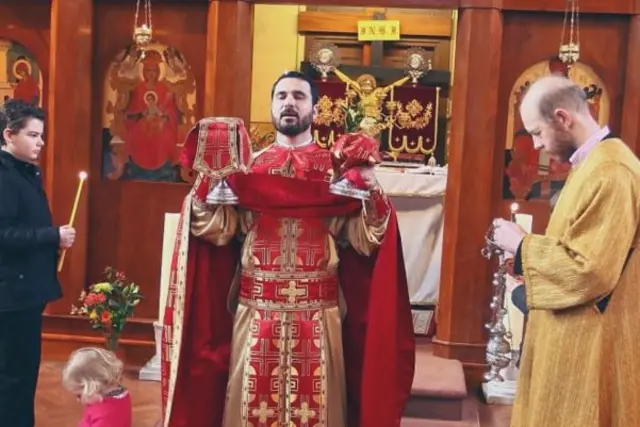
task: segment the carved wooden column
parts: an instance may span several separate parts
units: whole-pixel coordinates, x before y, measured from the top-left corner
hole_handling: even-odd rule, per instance
[[[91,145],[91,108],[93,101],[91,94],[92,62],[92,23],[93,9],[92,0],[53,0],[51,7],[51,41],[50,50],[48,114],[46,136],[47,151],[45,183],[56,225],[68,224],[78,182],[78,172],[85,171],[89,172],[89,179],[99,179],[100,171],[90,171]],[[86,281],[86,260],[87,250],[89,183],[85,184],[75,223],[77,236],[74,247],[67,252],[63,271],[59,275],[63,287],[64,299],[48,306],[47,313],[64,315],[69,314],[71,304],[75,302]]]
[[[640,122],[638,118],[640,107],[640,73],[638,73],[640,66],[640,57],[637,52],[640,52],[640,15],[632,15],[630,19],[629,32],[627,40],[627,51],[622,114],[621,135],[622,139],[634,150],[637,155],[640,155]]]
[[[445,206],[443,253],[436,337],[433,342],[435,356],[462,360],[468,379],[478,381],[483,375],[486,339],[484,327],[491,291],[489,264],[481,255],[485,233],[492,220],[492,186],[494,171],[494,156],[503,154],[496,151],[496,114],[498,103],[499,76],[503,25],[501,12],[496,9],[461,9],[459,20],[455,62],[456,66],[452,98],[452,123],[448,179]]]
[[[253,24],[253,7],[251,3],[244,1],[224,1],[214,0],[209,3],[206,55],[207,59],[205,74],[205,97],[203,111],[205,116],[231,116],[243,118],[248,128],[249,124],[251,105],[251,81]]]

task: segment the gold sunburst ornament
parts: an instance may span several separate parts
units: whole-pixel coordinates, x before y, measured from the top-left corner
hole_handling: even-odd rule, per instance
[[[321,75],[321,80],[326,82],[329,73],[339,66],[339,60],[338,49],[335,44],[327,42],[316,42],[310,50],[310,61],[312,65]]]
[[[414,86],[417,85],[418,81],[424,74],[432,69],[432,64],[430,59],[427,59],[425,49],[415,47],[407,50],[404,66],[407,73],[411,78],[411,82]]]

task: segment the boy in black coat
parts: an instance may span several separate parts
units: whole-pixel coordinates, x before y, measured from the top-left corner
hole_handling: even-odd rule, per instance
[[[35,426],[34,413],[34,400],[41,355],[41,315],[47,303],[61,297],[61,290],[57,277],[58,249],[71,247],[75,238],[75,230],[70,226],[54,227],[46,195],[42,185],[41,173],[36,163],[44,146],[43,135],[45,112],[40,108],[18,100],[8,100],[0,110],[0,424],[15,427],[31,427]]]

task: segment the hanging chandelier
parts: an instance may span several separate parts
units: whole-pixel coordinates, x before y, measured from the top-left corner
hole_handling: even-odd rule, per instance
[[[136,46],[137,50],[141,52],[141,56],[144,58],[147,46],[151,43],[152,39],[151,3],[151,0],[144,0],[144,16],[140,20],[140,6],[141,0],[137,0],[134,21],[133,40]]]
[[[580,57],[579,30],[579,0],[567,0],[564,17],[558,57],[562,62],[570,67],[577,62]],[[566,33],[567,21],[569,21],[569,30],[568,41],[565,40]]]

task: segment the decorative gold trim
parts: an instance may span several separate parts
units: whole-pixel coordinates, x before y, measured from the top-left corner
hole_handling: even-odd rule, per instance
[[[251,308],[260,310],[289,312],[327,309],[339,306],[338,305],[338,300],[333,301],[321,300],[313,300],[293,303],[283,302],[266,301],[261,299],[250,299],[243,297],[239,297],[239,303]]]
[[[327,364],[326,346],[327,342],[325,312],[320,310],[317,314],[318,318],[318,324],[320,328],[320,337],[319,342],[321,366],[321,377],[320,388],[321,386],[319,409],[320,426],[326,426],[327,424]]]
[[[292,391],[291,387],[292,383],[292,371],[293,367],[292,352],[293,351],[292,342],[291,321],[292,317],[290,313],[281,313],[280,357],[280,371],[282,375],[282,381],[284,381],[285,389],[284,399],[280,399],[280,401],[284,400],[285,409],[280,413],[283,414],[285,419],[283,425],[288,426],[292,425],[292,410],[291,406],[292,402]],[[282,384],[279,390],[282,390]]]
[[[254,311],[252,315],[250,331],[245,343],[243,354],[244,359],[243,363],[242,390],[242,417],[243,425],[239,427],[247,427],[249,414],[249,401],[250,391],[249,393],[251,370],[251,348],[253,341],[252,333],[256,328],[257,318],[260,314]]]
[[[288,271],[289,272],[275,271],[253,270],[243,269],[242,274],[245,277],[265,281],[280,281],[301,280],[308,281],[334,278],[338,276],[338,270],[334,268],[325,270],[304,272]]]
[[[182,208],[181,216],[182,220],[180,224],[176,238],[176,248],[177,254],[176,271],[171,273],[171,279],[176,280],[175,289],[175,295],[173,309],[173,323],[169,359],[170,357],[170,366],[168,392],[167,404],[164,416],[164,426],[169,427],[169,423],[171,419],[171,413],[175,392],[182,340],[183,329],[186,282],[186,269],[190,230],[188,224],[191,213],[192,194],[188,194],[185,198]]]

